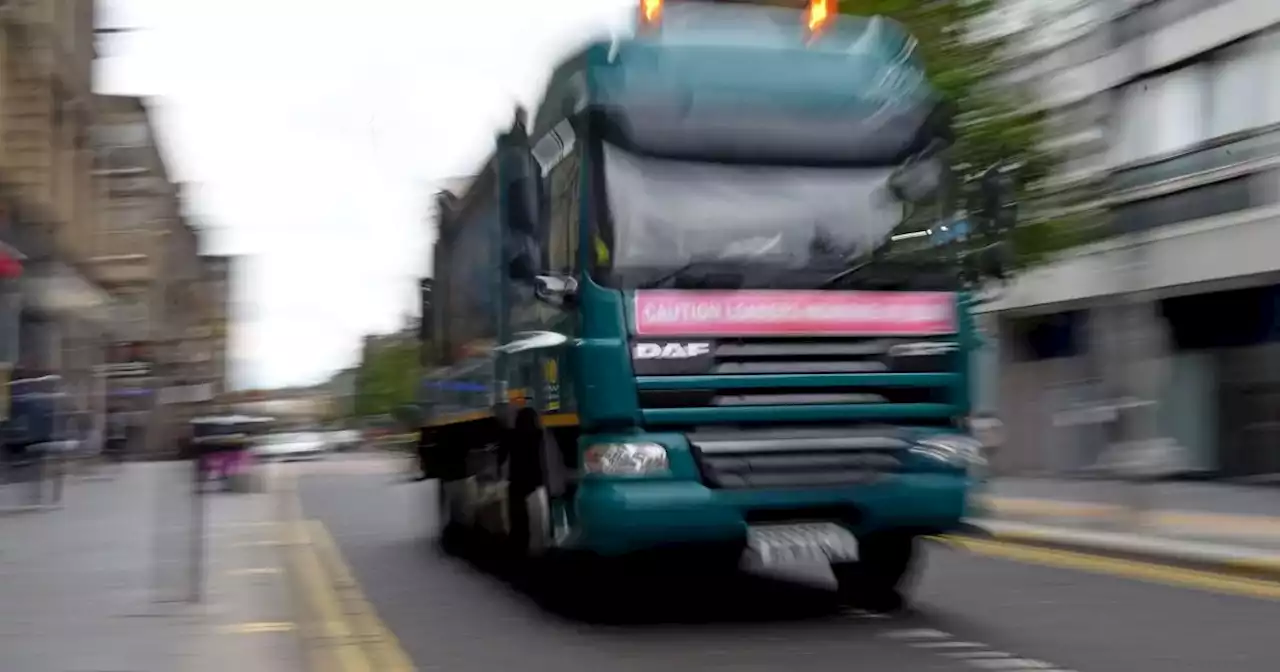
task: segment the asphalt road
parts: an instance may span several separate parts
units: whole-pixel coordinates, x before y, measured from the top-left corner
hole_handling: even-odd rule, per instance
[[[345,461],[308,467],[298,483],[305,516],[324,522],[379,616],[420,670],[476,671],[597,669],[614,671],[779,670],[801,667],[811,670],[1073,670],[1080,672],[1272,671],[1280,657],[1275,630],[1280,621],[1280,601],[1122,578],[1102,570],[1069,569],[1005,559],[930,544],[912,613],[885,619],[832,610],[823,590],[801,585],[744,577],[651,597],[627,623],[604,625],[573,620],[548,611],[497,577],[437,551],[432,538],[432,484],[394,482],[397,477],[370,463]]]

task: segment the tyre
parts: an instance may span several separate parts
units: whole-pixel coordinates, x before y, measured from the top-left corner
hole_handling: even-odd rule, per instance
[[[461,556],[465,554],[467,537],[467,531],[465,527],[454,515],[452,506],[446,492],[445,481],[441,479],[436,479],[436,532],[438,545],[446,554]]]
[[[531,409],[522,409],[517,416],[512,430],[507,439],[511,442],[506,453],[508,457],[508,487],[506,500],[508,528],[506,543],[512,560],[522,563],[543,557],[550,546],[550,500],[546,485],[544,454],[546,437],[537,414]]]
[[[847,606],[883,613],[899,611],[906,605],[905,593],[913,577],[916,566],[917,543],[915,535],[895,533],[884,533],[865,537],[859,540],[859,561],[834,564],[832,570],[838,585],[837,590],[840,601]]]

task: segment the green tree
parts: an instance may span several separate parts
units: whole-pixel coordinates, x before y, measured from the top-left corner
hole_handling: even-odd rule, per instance
[[[387,343],[381,343],[368,348],[357,372],[354,409],[357,416],[365,417],[389,414],[397,407],[414,402],[420,373],[418,344],[414,341],[398,339]]]
[[[901,22],[918,41],[917,50],[935,87],[955,106],[957,139],[952,152],[958,172],[975,173],[999,161],[1017,166],[1021,222],[1011,239],[1019,264],[1033,263],[1054,252],[1085,241],[1080,215],[1069,217],[1052,214],[1060,208],[1035,207],[1044,202],[1041,186],[1054,167],[1058,158],[1043,148],[1046,119],[1023,92],[996,83],[1008,53],[1005,39],[975,39],[973,28],[992,11],[999,11],[994,0],[844,0],[838,3],[840,12],[864,16],[883,15]]]

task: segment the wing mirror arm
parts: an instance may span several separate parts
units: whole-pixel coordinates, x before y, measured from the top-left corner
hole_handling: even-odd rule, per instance
[[[563,306],[572,304],[576,297],[579,286],[577,281],[572,275],[534,275],[534,288],[536,298],[546,303],[557,306]]]

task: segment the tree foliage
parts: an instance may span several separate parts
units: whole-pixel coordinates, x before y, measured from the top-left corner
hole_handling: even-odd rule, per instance
[[[933,84],[955,107],[957,140],[951,152],[958,172],[972,174],[1000,161],[1015,166],[1023,221],[1011,240],[1020,264],[1033,263],[1048,254],[1081,242],[1072,232],[1078,223],[1064,218],[1037,218],[1035,208],[1025,206],[1037,201],[1039,184],[1053,171],[1057,157],[1044,149],[1045,119],[1024,91],[997,84],[1008,53],[1005,38],[978,38],[974,29],[992,11],[999,11],[995,0],[843,0],[838,4],[842,13],[866,16],[883,15],[902,23],[918,41],[917,48]]]
[[[378,343],[367,349],[357,372],[354,409],[357,416],[366,417],[390,414],[395,408],[414,402],[420,373],[418,344],[413,339],[396,339],[389,342]]]

